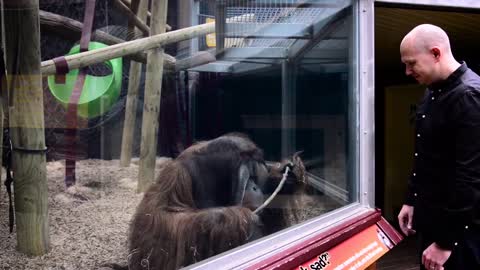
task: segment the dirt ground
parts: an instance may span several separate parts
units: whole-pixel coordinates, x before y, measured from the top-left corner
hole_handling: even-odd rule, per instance
[[[8,197],[2,181],[0,192],[0,270],[13,269],[51,270],[58,269],[68,270],[79,269],[99,269],[102,264],[115,262],[123,265],[126,261],[126,244],[128,225],[136,207],[141,199],[142,195],[135,192],[138,172],[138,161],[134,161],[130,167],[126,168],[119,167],[119,160],[108,161],[100,160],[85,160],[77,162],[77,185],[65,191],[64,184],[64,161],[47,162],[49,202],[49,221],[51,248],[50,252],[40,257],[29,257],[16,251],[16,236],[15,231],[10,235],[8,225]]]
[[[127,252],[127,240],[128,226],[134,212],[143,195],[135,193],[138,170],[138,159],[134,159],[130,167],[124,168],[119,166],[119,161],[91,160],[78,161],[76,169],[77,175],[77,185],[65,190],[64,185],[64,161],[47,162],[50,242],[51,249],[47,254],[37,257],[29,257],[16,251],[16,236],[15,231],[10,235],[8,225],[8,196],[3,185],[4,177],[2,177],[2,186],[0,190],[0,270],[26,269],[39,270],[52,270],[101,269],[103,264],[110,263],[126,264]],[[301,220],[306,220],[320,215],[340,206],[324,196],[309,196],[308,206],[300,210]],[[165,160],[160,157],[157,161],[157,172]]]

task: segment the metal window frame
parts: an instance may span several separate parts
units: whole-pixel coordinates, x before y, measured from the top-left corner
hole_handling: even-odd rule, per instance
[[[358,36],[359,46],[358,54],[359,62],[359,72],[358,76],[359,94],[359,131],[360,133],[358,137],[360,141],[359,146],[359,178],[360,182],[359,191],[359,201],[363,206],[374,208],[375,204],[375,112],[374,108],[375,92],[375,78],[374,69],[375,65],[374,8],[374,0],[359,0],[359,4],[357,12],[358,20],[358,33],[362,34]]]

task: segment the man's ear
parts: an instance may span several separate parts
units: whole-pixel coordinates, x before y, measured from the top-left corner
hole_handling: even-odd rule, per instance
[[[433,47],[431,50],[431,52],[435,59],[439,59],[441,55],[441,50],[437,47]]]

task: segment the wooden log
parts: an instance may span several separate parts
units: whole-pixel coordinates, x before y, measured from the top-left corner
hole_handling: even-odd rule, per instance
[[[214,54],[207,51],[202,51],[194,53],[191,57],[190,57],[176,61],[175,68],[176,72],[189,69],[197,66],[209,63],[216,61],[216,58]]]
[[[132,10],[119,0],[113,0],[113,3],[116,8],[121,12],[128,17],[129,21],[133,22],[143,33],[144,36],[149,36],[150,28],[140,19],[132,12]]]
[[[70,69],[75,69],[95,64],[104,62],[108,60],[129,55],[174,43],[192,38],[206,35],[215,31],[215,22],[202,24],[165,33],[153,35],[152,36],[126,42],[99,49],[68,56],[65,57]],[[53,60],[42,61],[42,75],[51,75],[55,74],[55,65]],[[252,13],[232,18],[226,22],[244,21],[253,17]]]
[[[11,137],[14,150],[13,154],[14,196],[17,238],[17,250],[29,255],[41,255],[48,252],[50,243],[48,221],[48,195],[46,169],[44,126],[43,95],[42,80],[40,66],[40,39],[39,6],[38,0],[27,0],[15,1],[4,1],[4,22],[8,27],[5,33],[6,53],[7,80],[12,96],[13,105],[10,109],[9,114]]]
[[[150,29],[146,23],[147,19],[146,17],[145,20],[139,18],[136,14],[135,7],[129,2],[127,2],[123,0],[114,0],[114,5],[129,18],[129,21],[131,21],[142,31],[144,36],[149,36]],[[170,25],[166,24],[166,31],[170,31],[172,29]],[[129,3],[128,5],[126,4]],[[148,10],[147,11],[149,14]]]
[[[133,2],[130,2],[130,0],[121,0],[123,3],[131,9],[132,9],[133,12],[133,10],[132,5],[133,7]],[[150,20],[151,18],[151,14],[148,10],[147,16],[147,20]],[[170,31],[172,30],[171,26],[167,24],[167,29],[165,30]]]
[[[148,27],[148,24],[144,18],[140,18],[139,13],[139,0],[133,0],[130,2],[128,2],[128,3],[123,0],[120,1],[127,6],[135,15],[139,17],[142,22],[146,22],[145,23]],[[129,21],[129,29],[134,30],[135,26],[135,25],[133,22]],[[147,7],[147,13],[148,11],[148,5]]]
[[[145,90],[144,107],[143,114],[140,152],[139,169],[137,192],[143,192],[147,190],[150,185],[154,182],[154,172],[156,159],[157,137],[159,126],[160,101],[163,75],[163,48],[159,48],[148,52]],[[152,3],[151,35],[156,35],[164,33],[167,15],[168,0],[157,0]]]
[[[138,97],[142,67],[142,63],[131,61],[130,66],[128,88],[126,103],[125,116],[122,139],[121,155],[120,160],[120,166],[124,167],[128,167],[130,164],[132,156],[132,151],[133,137],[135,125]],[[132,2],[136,7],[139,19],[146,21],[148,6],[148,0],[134,0],[135,3]],[[133,27],[133,31],[138,31],[140,30]]]
[[[214,23],[209,23],[191,27],[194,29],[183,29],[139,39],[125,42],[120,44],[113,45],[106,48],[99,49],[81,53],[65,57],[70,68],[71,69],[76,69],[98,63],[104,62],[108,60],[156,48],[172,43],[189,39],[193,37],[205,35],[213,32],[215,28]],[[52,59],[42,62],[42,74],[47,75],[55,74],[55,65]]]
[[[40,16],[41,30],[56,33],[65,36],[69,39],[75,39],[79,40],[81,35],[81,31],[83,28],[83,23],[79,21],[63,16],[53,13],[41,10],[39,13]],[[103,31],[95,30],[97,31],[92,32],[92,40],[96,40],[106,44],[111,45],[124,42],[124,40],[111,35]]]
[[[81,31],[83,28],[83,23],[60,15],[44,11],[40,11],[40,16],[41,30],[55,33],[73,40],[79,40],[81,36]],[[102,31],[97,30],[92,33],[92,39],[103,43],[109,45],[124,43],[126,41]],[[142,52],[138,52],[138,53],[127,56],[130,60],[134,60],[139,62],[146,63],[146,53]],[[175,62],[175,59],[169,55],[165,55],[165,70],[173,70]],[[141,33],[134,33],[132,39],[139,37],[142,37]]]

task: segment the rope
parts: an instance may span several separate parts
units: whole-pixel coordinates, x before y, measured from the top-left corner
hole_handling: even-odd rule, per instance
[[[66,147],[65,174],[65,183],[67,187],[75,184],[76,180],[76,175],[75,171],[76,165],[75,154],[76,142],[76,138],[78,126],[77,115],[78,104],[82,91],[86,77],[86,68],[79,69],[80,70],[69,100],[66,115],[66,126],[64,132]],[[80,45],[80,52],[88,51],[88,47],[91,37],[95,8],[95,0],[86,0],[85,4],[84,19],[84,25],[81,36]]]
[[[287,165],[284,173],[280,182],[275,190],[266,201],[253,212],[255,214],[257,214],[262,210],[269,204],[271,203],[271,202],[279,192],[282,188],[285,182],[287,177],[290,170],[290,166],[294,166],[291,163]]]

